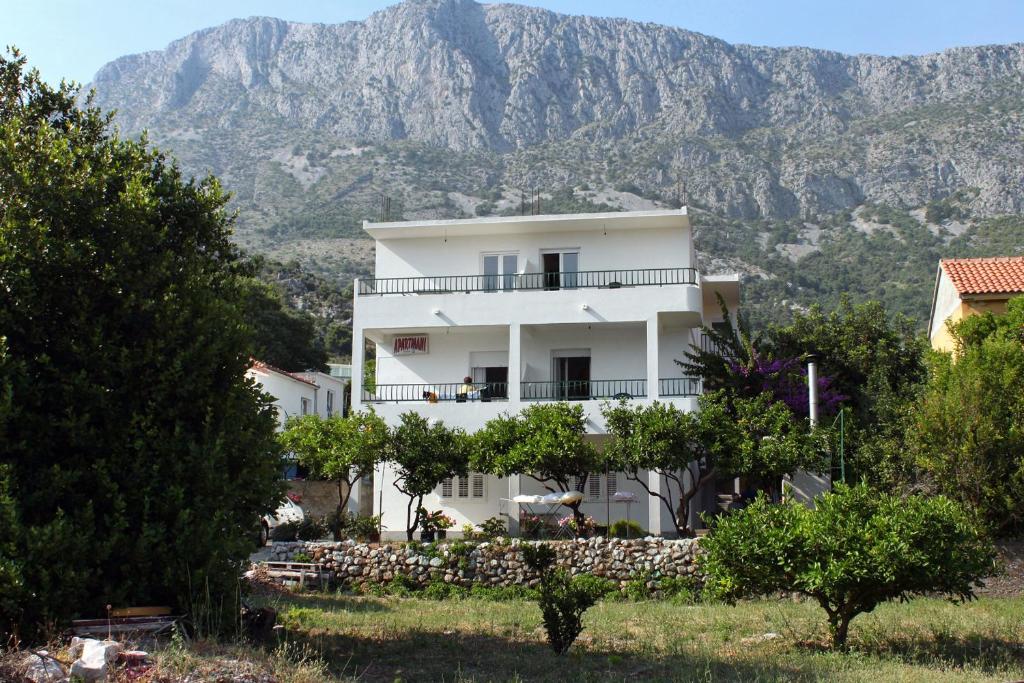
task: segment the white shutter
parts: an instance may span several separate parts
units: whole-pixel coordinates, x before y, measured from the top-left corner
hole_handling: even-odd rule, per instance
[[[451,498],[453,495],[453,482],[452,478],[448,478],[443,480],[441,484],[441,498]]]
[[[591,500],[596,500],[600,499],[601,487],[601,479],[600,475],[593,474],[589,476],[587,483],[588,491],[588,495]]]
[[[617,484],[617,473],[609,473],[607,476],[607,480],[606,493],[609,498],[618,491]]]
[[[458,498],[469,498],[469,481],[467,477],[458,477]]]
[[[583,478],[579,476],[573,477],[573,490],[577,491],[581,491],[581,482]]]
[[[480,473],[475,473],[471,475],[471,485],[472,498],[477,499],[482,499],[485,497],[484,482],[484,475]]]

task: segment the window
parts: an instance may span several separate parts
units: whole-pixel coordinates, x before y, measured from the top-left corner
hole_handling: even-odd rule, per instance
[[[618,490],[617,481],[617,473],[609,473],[607,476],[606,495],[610,497],[615,494]]]
[[[302,397],[300,405],[300,414],[304,416],[310,413],[311,406],[311,402],[308,398]]]
[[[541,256],[544,275],[544,289],[549,290],[556,290],[562,288],[572,289],[578,287],[579,255],[579,250],[558,251],[542,252]]]
[[[486,498],[485,485],[485,475],[481,473],[470,473],[469,477],[454,477],[443,480],[440,487],[440,498],[468,500],[480,500]]]
[[[590,475],[587,482],[588,496],[591,500],[599,500],[601,495],[601,479],[600,475]]]
[[[334,410],[334,392],[328,389],[326,397],[326,413],[327,417],[332,417]]]
[[[505,254],[483,254],[482,259],[484,282],[483,290],[488,291],[497,291],[499,287],[506,291],[515,289],[518,266],[518,253],[507,253]]]

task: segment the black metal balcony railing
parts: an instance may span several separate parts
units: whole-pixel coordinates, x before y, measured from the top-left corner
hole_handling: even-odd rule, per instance
[[[677,285],[696,285],[698,272],[693,268],[660,268],[653,269],[613,270],[487,275],[466,275],[365,279],[359,281],[358,294],[362,296],[392,294],[441,294],[456,293],[593,288],[606,288],[611,289],[627,287]]]
[[[508,396],[508,383],[491,382],[493,383],[474,383],[474,391],[466,392],[463,383],[405,384],[378,384],[371,391],[363,390],[363,401],[373,403],[402,402],[470,402],[505,401]]]
[[[699,396],[702,392],[702,383],[700,378],[692,377],[679,377],[677,378],[663,378],[659,379],[659,395],[663,397],[682,397]]]
[[[713,338],[705,333],[701,333],[699,347],[702,352],[714,354],[727,359],[732,358],[734,354],[728,347],[718,342]]]
[[[533,400],[584,400],[599,399],[640,398],[646,396],[646,379],[630,379],[626,380],[584,380],[560,381],[521,382],[521,399],[526,401]]]

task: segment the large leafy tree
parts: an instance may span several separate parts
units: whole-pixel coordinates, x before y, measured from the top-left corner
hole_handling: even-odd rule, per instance
[[[440,421],[433,422],[411,411],[400,415],[401,422],[392,431],[391,461],[395,470],[394,486],[408,498],[406,523],[408,540],[412,542],[414,533],[421,520],[423,498],[448,478],[467,475],[470,449],[470,438],[460,429],[447,427]]]
[[[1021,329],[1011,316],[1024,314],[1024,303],[1015,303],[1008,321],[964,321],[959,354],[955,359],[949,354],[932,354],[931,375],[922,400],[914,412],[909,437],[912,452],[933,488],[976,509],[997,533],[1007,534],[1024,529],[1024,390],[1024,346],[1017,336]],[[987,322],[994,322],[986,332],[979,332]]]
[[[586,420],[581,404],[563,402],[533,404],[525,408],[517,415],[502,415],[487,422],[484,428],[475,435],[474,469],[503,477],[526,474],[552,492],[584,491],[589,474],[603,470],[603,458],[586,438]],[[579,501],[568,505],[580,529],[584,520]]]
[[[771,505],[763,496],[746,509],[714,519],[709,535],[702,540],[701,568],[707,577],[706,591],[730,602],[749,596],[774,595],[781,591],[801,593],[818,602],[827,614],[832,647],[846,649],[850,620],[887,601],[903,600],[916,595],[944,594],[955,600],[971,599],[982,578],[993,574],[995,550],[966,509],[948,498],[913,495],[905,498],[873,489],[864,483],[851,488],[841,484],[818,500],[813,510],[797,504]]]
[[[310,470],[312,476],[335,482],[338,490],[338,513],[344,513],[354,485],[363,477],[372,474],[377,464],[388,459],[391,450],[391,434],[384,420],[371,411],[342,416],[338,414],[324,419],[318,415],[289,417],[279,438],[283,449],[294,453],[300,463]]]
[[[0,573],[15,577],[15,593],[0,601],[0,632],[19,626],[23,634],[80,615],[103,615],[105,605],[167,604],[211,619],[201,626],[234,625],[238,574],[250,552],[256,519],[281,496],[275,414],[269,398],[244,378],[252,346],[242,313],[244,269],[230,238],[231,222],[224,193],[213,177],[197,182],[184,179],[176,165],[141,141],[122,140],[110,130],[110,118],[76,98],[73,86],[50,89],[16,52],[0,61],[0,331],[5,338],[0,383],[6,398],[0,419]]]

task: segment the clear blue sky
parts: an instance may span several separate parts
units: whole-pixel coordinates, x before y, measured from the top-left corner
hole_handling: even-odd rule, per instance
[[[921,54],[955,46],[1024,41],[1024,0],[648,0],[638,3],[607,0],[529,0],[523,3],[566,13],[624,17],[682,27],[736,42],[774,46],[802,45],[850,53]],[[0,0],[0,39],[4,45],[14,44],[21,48],[46,79],[55,82],[65,77],[87,83],[102,64],[122,55],[158,49],[193,31],[219,24],[233,18],[260,15],[299,21],[331,23],[363,19],[369,14],[395,2],[386,0],[9,0]]]

